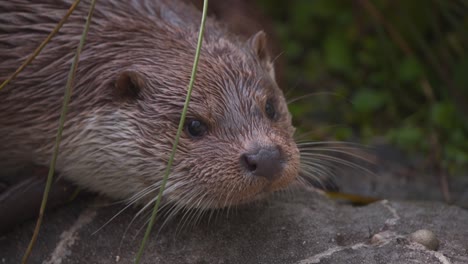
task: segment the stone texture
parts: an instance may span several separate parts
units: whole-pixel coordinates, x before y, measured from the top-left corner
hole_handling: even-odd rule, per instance
[[[468,210],[435,202],[381,201],[362,207],[354,207],[334,202],[313,192],[299,191],[291,195],[271,199],[266,202],[229,211],[215,211],[211,214],[207,213],[196,221],[186,221],[181,215],[160,229],[162,223],[158,222],[145,251],[144,263],[360,263],[468,263]],[[144,230],[140,230],[146,218],[141,217],[131,223],[137,209],[128,209],[105,225],[123,205],[103,206],[103,201],[92,198],[82,198],[73,203],[47,215],[37,243],[29,263],[132,263]],[[32,234],[34,223],[30,221],[0,237],[0,263],[18,263]],[[422,245],[409,241],[408,236],[419,229],[427,229],[433,232],[440,242],[438,251],[427,250]]]

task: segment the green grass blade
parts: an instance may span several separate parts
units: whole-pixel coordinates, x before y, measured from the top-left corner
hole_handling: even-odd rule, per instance
[[[135,262],[136,264],[140,263],[141,258],[146,244],[150,234],[155,221],[158,210],[162,197],[171,169],[174,158],[178,144],[180,136],[182,132],[189,103],[198,65],[199,58],[202,44],[203,35],[207,12],[208,0],[204,0],[203,10],[201,22],[198,39],[197,47],[192,70],[191,77],[188,87],[186,98],[178,128],[174,142],[170,158],[169,159],[164,176],[152,214],[149,222],[143,239],[140,246]]]
[[[49,171],[47,179],[46,186],[41,204],[40,210],[33,235],[26,251],[23,257],[22,262],[23,264],[27,263],[29,257],[37,239],[42,222],[47,202],[48,196],[52,183],[54,171],[59,149],[64,124],[68,108],[68,104],[70,100],[72,91],[73,83],[80,55],[86,39],[90,24],[92,15],[94,11],[96,0],[92,0],[91,4],[83,32],[72,63],[68,77],[64,99],[61,113],[59,123],[59,127],[57,133],[52,159],[50,164]]]

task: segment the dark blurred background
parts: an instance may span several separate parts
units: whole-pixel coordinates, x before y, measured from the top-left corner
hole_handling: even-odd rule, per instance
[[[447,201],[450,183],[464,191],[468,187],[459,187],[458,181],[468,182],[468,63],[468,0],[287,0],[223,0],[212,0],[209,5],[211,13],[241,35],[248,36],[261,29],[268,33],[273,57],[276,62],[279,82],[290,102],[289,107],[300,133],[313,141],[336,140],[353,141],[373,146],[386,144],[385,153],[390,148],[398,163],[404,162],[415,170],[410,175],[420,175],[426,181],[437,179],[431,186],[441,189]],[[385,156],[379,164],[390,163]],[[201,7],[202,0],[191,0]],[[419,188],[425,193],[428,186]]]
[[[468,161],[468,0],[415,0],[409,1],[387,0],[357,0],[353,1],[331,0],[258,0],[265,13],[272,18],[273,28],[277,34],[286,64],[285,70],[286,90],[292,90],[288,97],[293,98],[313,92],[318,94],[297,101],[289,106],[299,126],[303,131],[313,131],[312,136],[318,138],[334,137],[344,140],[358,140],[362,142],[371,142],[377,138],[388,142],[407,152],[425,156],[429,165],[436,163],[453,174],[461,173]]]

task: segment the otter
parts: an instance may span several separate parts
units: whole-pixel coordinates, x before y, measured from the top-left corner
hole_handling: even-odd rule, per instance
[[[81,55],[63,134],[56,169],[60,176],[84,189],[103,194],[115,199],[144,205],[148,205],[156,199],[181,114],[194,56],[201,13],[195,8],[180,1],[164,0],[113,1],[102,0],[97,3],[85,46]],[[207,22],[196,79],[184,127],[164,196],[164,201],[179,208],[207,209],[228,207],[250,202],[282,189],[298,179],[300,168],[299,150],[293,138],[294,129],[283,93],[276,83],[274,66],[267,50],[266,34],[261,31],[247,39],[231,33],[210,17]],[[69,67],[82,31],[90,1],[82,1],[58,34],[32,63],[0,93],[0,167],[3,174],[11,174],[27,164],[49,166]],[[70,7],[72,1],[62,0],[0,0],[0,81],[5,80],[41,42]]]

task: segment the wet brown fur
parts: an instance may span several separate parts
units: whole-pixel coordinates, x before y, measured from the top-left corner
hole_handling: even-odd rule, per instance
[[[60,150],[57,168],[61,175],[85,188],[119,199],[128,199],[132,202],[146,203],[155,198],[172,145],[185,96],[192,65],[201,15],[196,9],[176,1],[122,1],[102,0],[98,2],[86,44],[81,56]],[[202,119],[208,126],[208,134],[202,138],[193,138],[184,133],[180,142],[164,198],[185,207],[200,208],[214,208],[234,205],[251,201],[273,191],[283,188],[296,178],[299,170],[299,151],[293,139],[294,130],[284,97],[274,80],[272,65],[264,51],[264,35],[245,41],[231,34],[210,19],[207,25],[198,71],[187,119]],[[0,93],[0,167],[6,171],[30,162],[47,166],[50,160],[69,67],[83,27],[89,1],[83,1],[59,33],[30,66]],[[0,81],[5,80],[41,42],[65,13],[72,1],[56,0],[28,1],[22,0],[0,0]],[[287,164],[280,178],[273,181],[247,175],[239,165],[239,156],[255,144],[277,144],[286,158]],[[137,98],[122,94],[116,81],[122,76],[129,78],[141,88]],[[263,110],[267,99],[273,99],[279,118],[274,121],[268,119]]]

